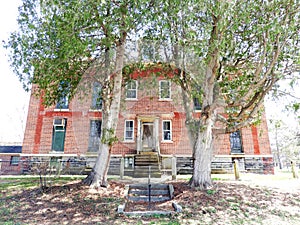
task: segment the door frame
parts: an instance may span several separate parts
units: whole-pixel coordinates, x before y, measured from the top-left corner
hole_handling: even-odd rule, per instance
[[[159,153],[160,155],[159,138],[159,117],[151,116],[138,116],[137,119],[138,123],[137,124],[137,154],[139,154],[143,149],[143,140],[142,136],[143,134],[143,130],[144,124],[150,123],[148,124],[153,124],[153,133],[154,151]]]

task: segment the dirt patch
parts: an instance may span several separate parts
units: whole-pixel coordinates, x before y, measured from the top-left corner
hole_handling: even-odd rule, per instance
[[[110,181],[108,188],[101,188],[97,190],[90,189],[79,182],[73,182],[60,186],[55,186],[42,193],[38,189],[26,190],[10,196],[6,196],[4,190],[0,194],[0,223],[43,224],[145,224],[153,223],[156,224],[295,224],[300,223],[300,192],[286,192],[243,182],[227,181],[216,181],[214,189],[206,191],[202,191],[189,187],[185,181],[170,182],[174,187],[174,199],[171,201],[152,206],[156,209],[168,209],[171,205],[172,201],[175,201],[182,206],[183,212],[165,216],[137,217],[139,218],[130,217],[117,213],[117,206],[125,203],[124,196],[125,183],[120,181]],[[131,205],[132,209],[141,210],[148,209],[148,204],[142,205]]]

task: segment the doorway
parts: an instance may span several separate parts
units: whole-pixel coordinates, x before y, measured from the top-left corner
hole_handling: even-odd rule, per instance
[[[142,125],[142,151],[154,151],[155,149],[155,145],[154,130],[154,126],[153,122],[143,122]]]

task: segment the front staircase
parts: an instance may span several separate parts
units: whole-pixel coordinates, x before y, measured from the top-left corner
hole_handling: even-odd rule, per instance
[[[134,170],[133,177],[136,178],[148,178],[149,176],[149,171],[150,173],[150,177],[153,178],[161,178],[161,174],[160,167],[158,152],[144,151],[136,155],[135,154],[134,166]],[[150,166],[150,170],[149,168]]]

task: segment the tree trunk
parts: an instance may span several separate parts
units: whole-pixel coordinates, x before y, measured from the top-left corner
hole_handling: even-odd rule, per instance
[[[194,187],[198,187],[202,190],[206,190],[212,186],[211,173],[211,166],[213,147],[213,139],[212,128],[215,121],[214,122],[215,118],[213,115],[207,119],[203,121],[204,123],[200,126],[197,140],[195,145],[194,154],[194,161],[193,176],[191,180],[191,186]]]
[[[113,144],[116,140],[116,130],[118,122],[120,105],[121,97],[122,75],[122,71],[124,59],[125,48],[123,43],[123,45],[117,46],[116,53],[115,72],[112,77],[110,73],[109,75],[110,78],[109,83],[113,82],[113,87],[109,88],[106,90],[103,102],[103,107],[101,135],[101,142],[99,147],[98,156],[94,166],[91,172],[83,181],[85,184],[90,185],[91,188],[106,187],[107,185],[107,174],[109,167],[111,153],[111,149]]]

